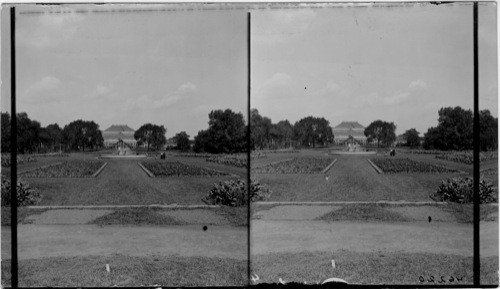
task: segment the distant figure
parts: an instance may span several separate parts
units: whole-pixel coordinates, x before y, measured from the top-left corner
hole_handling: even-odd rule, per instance
[[[390,151],[390,155],[391,157],[395,156],[396,152],[395,154],[395,149],[393,149]]]
[[[166,157],[165,153],[161,153],[160,159],[161,158],[162,160],[166,159]]]
[[[428,216],[428,222],[430,223],[432,219],[431,216]]]

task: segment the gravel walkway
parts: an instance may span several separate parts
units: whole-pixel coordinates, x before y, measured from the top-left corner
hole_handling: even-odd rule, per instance
[[[412,219],[416,221],[428,221],[428,217],[431,217],[432,221],[449,222],[455,222],[457,221],[453,214],[444,211],[438,207],[434,206],[396,206],[392,207],[388,207],[384,209],[403,215],[405,217]]]
[[[340,206],[310,206],[290,205],[285,206],[280,206],[274,207],[268,210],[263,210],[256,213],[253,218],[263,220],[313,220],[331,211],[340,209]]]
[[[183,222],[190,224],[216,225],[232,225],[225,217],[221,216],[210,210],[196,209],[192,210],[180,210],[164,211],[160,214],[166,215],[172,217],[177,220]]]
[[[46,211],[40,214],[32,215],[28,216],[25,221],[29,223],[36,224],[57,224],[61,225],[72,224],[85,224],[90,222],[100,217],[113,212],[112,210],[72,210],[67,209],[63,210],[52,210]]]

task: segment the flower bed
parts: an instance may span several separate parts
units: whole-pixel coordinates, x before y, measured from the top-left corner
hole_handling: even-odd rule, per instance
[[[65,162],[56,165],[40,168],[20,174],[24,177],[31,178],[49,178],[66,177],[77,178],[92,177],[95,172],[104,164],[104,162],[98,161],[73,161],[69,162]]]
[[[227,173],[221,172],[214,170],[197,166],[184,164],[179,162],[167,162],[164,161],[160,162],[142,162],[141,164],[157,177],[180,176],[221,176],[228,175]]]
[[[253,169],[253,173],[266,173],[289,174],[309,174],[320,173],[335,159],[331,158],[315,158],[311,157],[309,158],[295,158],[279,162],[273,163]]]
[[[404,172],[411,173],[417,172],[418,173],[439,173],[458,172],[452,169],[441,166],[434,165],[418,161],[415,161],[408,158],[376,158],[370,160],[385,173],[400,173]]]
[[[19,164],[31,162],[35,162],[37,161],[36,157],[35,157],[31,155],[17,155],[17,164]],[[2,154],[1,159],[1,166],[4,167],[9,167],[11,164],[11,160],[10,155],[4,154]]]
[[[238,167],[246,167],[247,165],[247,155],[245,154],[234,154],[232,155],[212,155],[205,160],[208,162],[212,162],[220,164]],[[260,159],[267,158],[267,155],[261,152],[252,152],[251,155],[251,159]]]
[[[436,155],[436,158],[460,163],[469,164],[473,164],[473,152],[471,151],[464,151],[462,152],[456,152],[442,153],[438,155]],[[498,158],[498,156],[497,152],[480,152],[480,161],[484,161],[493,160]]]

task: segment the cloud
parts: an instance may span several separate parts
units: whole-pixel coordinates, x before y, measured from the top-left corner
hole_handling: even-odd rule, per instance
[[[421,80],[415,80],[417,81],[412,81],[409,85],[409,89],[412,90],[426,89],[427,87],[427,83]]]
[[[193,93],[197,91],[197,89],[196,85],[190,82],[188,82],[179,86],[178,90],[177,88],[177,93],[180,94],[184,94]]]
[[[123,111],[144,110],[159,110],[171,106],[176,103],[184,99],[188,98],[197,91],[197,86],[190,82],[182,84],[171,94],[163,97],[153,97],[149,95],[142,95],[137,98],[133,98],[129,99],[123,103],[122,108]]]
[[[399,104],[405,101],[410,97],[410,93],[408,92],[400,92],[391,96],[383,98],[383,100],[384,104],[388,105],[392,105]]]
[[[46,76],[41,79],[30,86],[26,89],[23,96],[23,101],[32,102],[40,102],[53,100],[58,98],[58,96],[52,92],[56,91],[61,85],[61,80],[53,76]]]
[[[102,97],[108,95],[112,90],[112,88],[113,87],[100,84],[99,84],[89,93],[83,97],[86,98],[93,99]]]

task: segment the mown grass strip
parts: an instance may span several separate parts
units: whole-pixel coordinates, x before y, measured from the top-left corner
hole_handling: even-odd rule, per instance
[[[101,172],[107,165],[109,163],[105,162],[92,176],[93,177],[97,177]]]
[[[155,177],[153,173],[152,173],[143,165],[139,162],[137,162],[137,163],[149,177]]]
[[[369,159],[366,160],[371,164],[371,165],[379,174],[383,174],[383,171],[377,166]]]
[[[323,174],[329,171],[332,166],[337,162],[337,159],[334,159],[322,172]]]
[[[20,171],[18,171],[18,174],[22,174],[26,173],[40,169],[45,169],[54,166],[60,165],[64,162],[56,162],[56,163],[45,165],[38,167],[28,169]]]

